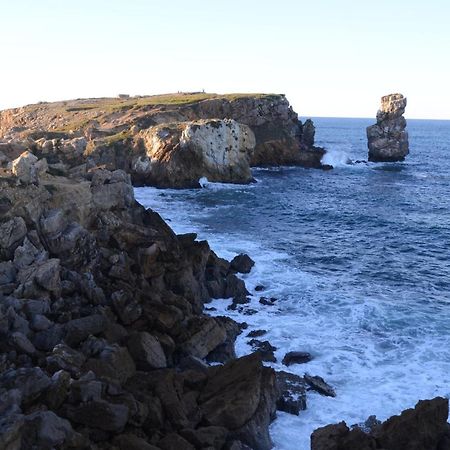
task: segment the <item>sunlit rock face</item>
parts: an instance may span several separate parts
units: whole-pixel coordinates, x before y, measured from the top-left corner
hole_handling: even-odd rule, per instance
[[[381,100],[381,107],[377,114],[377,123],[367,128],[368,145],[369,151],[368,157],[369,161],[378,162],[388,162],[403,161],[409,152],[408,134],[406,130],[406,121],[403,116],[407,103],[407,99],[400,93],[383,96]]]
[[[250,162],[255,146],[255,136],[249,127],[232,120],[211,119],[163,125],[152,127],[142,132],[142,138],[146,150],[146,154],[135,159],[132,166],[134,173],[144,180],[158,186],[187,187],[196,186],[200,178],[205,177],[211,181],[238,183],[247,183],[252,180]]]

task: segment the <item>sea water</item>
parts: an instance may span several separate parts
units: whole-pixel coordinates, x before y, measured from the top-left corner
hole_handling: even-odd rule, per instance
[[[298,416],[281,413],[271,427],[271,435],[278,450],[309,449],[311,432],[318,427],[344,419],[349,425],[362,422],[374,413],[381,420],[415,405],[418,400],[438,396],[450,396],[450,121],[408,121],[411,153],[403,163],[362,163],[347,165],[348,159],[363,160],[367,158],[365,128],[373,120],[357,119],[316,119],[316,141],[330,151],[324,162],[335,165],[332,171],[311,170],[295,167],[253,170],[256,183],[248,185],[211,184],[204,180],[202,190],[159,190],[152,188],[136,188],[136,197],[143,205],[158,211],[177,233],[196,231],[200,239],[207,239],[217,254],[229,259],[241,252],[247,253],[257,262],[251,273],[243,277],[253,295],[247,308],[257,312],[248,315],[226,310],[231,300],[216,300],[207,306],[216,308],[211,314],[226,314],[241,322],[246,321],[250,327],[237,339],[237,354],[243,355],[251,352],[246,335],[250,330],[265,329],[268,333],[262,338],[277,347],[276,356],[279,363],[270,364],[273,368],[287,370],[280,362],[287,351],[309,351],[314,358],[310,363],[290,366],[288,370],[303,376],[304,372],[321,376],[336,389],[336,398],[324,397],[311,391],[307,395],[307,409]],[[278,298],[274,306],[264,306],[259,303],[260,295]],[[258,284],[266,287],[262,293],[253,291]]]

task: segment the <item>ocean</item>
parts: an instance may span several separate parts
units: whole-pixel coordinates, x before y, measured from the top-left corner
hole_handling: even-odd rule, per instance
[[[348,159],[367,160],[365,127],[373,123],[373,119],[346,119],[316,118],[314,122],[316,126],[316,143],[330,150],[324,162],[334,164],[334,170],[324,171],[294,167],[253,170],[257,182],[246,186],[204,182],[204,188],[196,190],[160,190],[153,188],[135,188],[136,200],[160,213],[177,233],[197,232],[200,239],[206,239],[220,256],[230,259],[238,253],[247,253],[257,262],[251,273],[243,277],[253,295],[249,308],[257,311],[252,316],[226,310],[231,300],[215,300],[207,306],[217,308],[212,314],[225,314],[249,324],[249,329],[239,336],[236,344],[238,356],[251,352],[246,335],[252,329],[267,329],[266,339],[278,349],[275,353],[279,363],[268,364],[277,369],[287,369],[280,363],[286,352],[296,350],[310,352],[314,359],[310,363],[290,366],[288,370],[303,376],[304,372],[321,376],[336,389],[336,398],[324,397],[313,392],[307,394],[307,410],[296,416],[281,412],[270,428],[276,450],[309,450],[310,434],[317,427],[344,420],[349,425],[362,422],[372,414],[381,420],[415,405],[418,400],[440,395],[450,397],[450,121],[408,120],[410,154],[403,163],[370,163],[346,164]],[[278,298],[274,306],[263,306],[258,302],[261,295]],[[254,292],[256,285],[264,285],[265,292]]]

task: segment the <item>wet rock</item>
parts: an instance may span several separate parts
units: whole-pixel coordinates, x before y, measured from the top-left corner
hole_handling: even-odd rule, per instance
[[[319,393],[326,396],[335,397],[336,395],[335,391],[334,390],[331,386],[326,383],[324,379],[318,376],[312,376],[308,374],[305,374],[304,377],[305,380],[308,384],[311,390],[317,391]]]
[[[293,364],[303,364],[308,362],[312,360],[310,353],[306,352],[295,351],[291,351],[291,352],[286,353],[282,361],[283,365],[289,366]]]
[[[167,367],[167,362],[165,354],[159,340],[155,337],[146,332],[141,332],[132,334],[129,339],[127,345],[130,353],[136,363],[138,369],[143,370],[149,370]]]
[[[240,254],[233,258],[233,259],[230,263],[230,268],[234,271],[240,273],[245,273],[243,274],[250,273],[250,272],[255,263],[247,254]]]
[[[255,291],[258,292],[264,291],[266,289],[265,286],[261,285],[257,285],[255,288]]]
[[[253,330],[247,334],[247,337],[255,338],[260,337],[266,334],[267,334],[267,330]]]
[[[406,98],[399,94],[393,94],[382,97],[381,102],[381,107],[377,114],[377,124],[367,127],[367,132],[369,153],[368,160],[376,162],[403,161],[409,152],[408,135],[406,128],[406,121],[403,116],[407,102]]]
[[[342,449],[349,450],[374,450],[378,448],[375,439],[372,437],[367,435],[359,429],[350,430],[346,425],[344,421],[335,425],[329,425],[318,429],[313,432],[311,436],[311,450],[338,450]]]
[[[128,407],[120,404],[113,404],[103,400],[97,400],[84,403],[77,406],[70,406],[67,408],[66,415],[68,418],[76,423],[99,429],[104,431],[119,432],[123,430],[128,420],[129,412]]]
[[[272,362],[276,362],[277,360],[274,354],[277,348],[271,345],[269,341],[262,341],[255,339],[253,339],[247,342],[252,348],[254,352],[258,352],[260,354],[262,361]]]
[[[276,376],[279,394],[277,401],[277,409],[294,415],[299,415],[300,411],[306,409],[306,392],[308,385],[303,378],[297,375],[283,371],[277,371]]]
[[[267,306],[273,306],[277,300],[278,299],[271,297],[273,298],[262,297],[259,299],[259,303],[264,305]]]

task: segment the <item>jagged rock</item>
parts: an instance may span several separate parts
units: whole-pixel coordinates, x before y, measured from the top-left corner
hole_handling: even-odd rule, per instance
[[[315,136],[315,127],[312,120],[311,119],[307,119],[303,124],[302,129],[302,135],[301,140],[304,145],[309,148],[313,147],[314,146]]]
[[[233,259],[230,263],[230,268],[234,271],[240,273],[249,273],[254,265],[256,263],[246,254],[240,254],[233,258]]]
[[[84,368],[86,370],[92,370],[98,378],[115,379],[122,383],[126,382],[131,376],[133,376],[136,370],[136,366],[127,349],[116,345],[109,345],[102,350],[98,359],[91,358],[85,363]]]
[[[96,314],[78,319],[75,319],[67,323],[66,328],[66,333],[65,340],[68,345],[72,345],[77,344],[86,339],[90,334],[95,335],[101,333],[106,327],[106,321],[103,315]]]
[[[204,358],[219,345],[225,342],[227,335],[224,327],[220,326],[214,318],[210,317],[203,317],[201,318],[191,319],[188,325],[188,330],[189,336],[182,345],[182,348],[186,355],[191,355],[200,358]]]
[[[77,423],[105,431],[118,432],[123,430],[128,420],[129,410],[127,406],[119,404],[113,404],[103,400],[97,400],[83,403],[78,406],[69,406],[66,412],[66,416],[71,420]]]
[[[28,151],[26,151],[19,156],[12,163],[11,169],[13,174],[19,178],[24,184],[28,184],[37,181],[37,175],[36,171],[35,166],[38,161],[38,159],[35,155]]]
[[[143,370],[149,370],[163,368],[167,367],[167,360],[163,349],[158,339],[146,332],[141,332],[132,334],[129,339],[127,345],[130,353],[136,363],[138,369]]]
[[[229,429],[239,439],[253,448],[270,449],[272,445],[267,427],[275,413],[276,390],[274,370],[262,366],[259,355],[253,354],[226,364],[221,370],[213,371],[205,387],[201,392],[199,400],[204,419],[209,425],[222,426]]]
[[[133,169],[140,179],[162,187],[187,187],[198,186],[199,178],[206,177],[209,181],[236,182],[248,183],[252,178],[249,162],[255,145],[255,136],[249,127],[232,120],[209,119],[192,122],[168,124],[153,127],[143,132],[142,136],[146,151],[146,156],[140,156],[133,162]]]
[[[368,160],[376,162],[382,162],[403,161],[409,152],[408,135],[406,128],[406,121],[403,115],[405,111],[407,100],[402,94],[391,94],[381,98],[381,107],[377,114],[377,124],[367,127],[367,132],[369,153]]]
[[[35,446],[39,448],[52,448],[64,444],[68,447],[78,447],[85,442],[81,435],[75,433],[69,421],[59,417],[51,411],[38,411],[24,417],[24,423],[22,441],[22,448],[31,448]]]
[[[274,354],[277,348],[271,345],[269,341],[262,341],[255,339],[251,339],[248,343],[252,348],[254,352],[258,352],[260,354],[262,361],[272,362],[276,362],[277,360]]]
[[[13,332],[10,336],[10,341],[12,346],[20,353],[25,353],[31,355],[36,354],[36,349],[29,339],[21,332]]]
[[[307,384],[309,385],[310,389],[314,390],[321,394],[326,396],[335,397],[336,394],[333,388],[325,382],[325,380],[319,376],[312,376],[308,374],[304,374],[304,378]]]
[[[299,415],[300,411],[306,409],[306,392],[308,385],[304,379],[297,375],[283,371],[277,371],[276,376],[279,394],[277,401],[277,409],[295,415]]]
[[[312,360],[311,354],[306,352],[292,351],[287,353],[286,354],[281,362],[285,365],[289,366],[293,364],[303,364],[308,362]]]
[[[375,426],[367,433],[357,427],[350,430],[344,422],[334,425],[329,425],[315,430],[311,436],[311,450],[370,450],[374,449],[393,450],[405,449],[412,450],[444,450],[447,440],[448,426],[447,422],[448,414],[448,399],[438,397],[432,400],[419,401],[414,409],[407,409],[398,416],[394,416],[382,423]]]
[[[377,440],[378,445],[388,450],[407,448],[410,450],[432,449],[436,448],[439,442],[447,430],[447,421],[449,412],[448,399],[440,397],[434,398],[436,399],[419,401],[416,405],[414,409],[408,409],[404,411],[398,416],[394,416],[387,420],[374,430],[374,434]]]
[[[21,217],[15,217],[0,224],[0,258],[11,259],[13,255],[15,250],[22,242],[27,232],[27,228],[24,219]]]
[[[38,367],[32,368],[22,368],[14,370],[14,369],[8,371],[0,375],[0,389],[17,389],[21,392],[22,402],[25,403],[29,403],[39,397],[51,384],[50,378]]]
[[[48,368],[54,372],[61,370],[69,371],[74,377],[80,374],[80,370],[86,359],[86,357],[81,353],[75,350],[64,344],[59,344],[54,347],[51,355],[47,357],[47,364]]]

